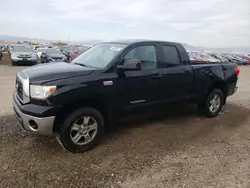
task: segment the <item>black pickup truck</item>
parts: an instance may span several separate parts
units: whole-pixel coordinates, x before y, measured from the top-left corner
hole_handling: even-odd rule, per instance
[[[16,90],[13,96],[13,106],[20,127],[27,131],[43,135],[57,135],[58,141],[63,147],[72,152],[82,152],[92,148],[100,142],[106,129],[118,119],[128,112],[139,108],[147,110],[147,107],[155,107],[160,104],[179,103],[192,103],[197,104],[199,110],[205,115],[209,117],[217,116],[228,97],[236,92],[238,76],[240,71],[236,64],[219,64],[204,62],[190,61],[189,57],[181,44],[169,42],[157,41],[139,41],[126,40],[113,42],[97,44],[85,52],[70,63],[57,63],[45,65],[44,64],[25,69],[17,74],[16,81]]]

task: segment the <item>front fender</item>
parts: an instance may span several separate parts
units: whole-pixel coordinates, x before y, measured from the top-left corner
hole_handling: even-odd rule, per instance
[[[76,84],[72,85],[68,85],[59,87],[53,94],[52,96],[48,98],[47,102],[51,105],[54,106],[59,106],[57,105],[63,106],[68,104],[79,99],[88,98],[92,95],[91,94],[88,90],[88,85],[86,84]]]

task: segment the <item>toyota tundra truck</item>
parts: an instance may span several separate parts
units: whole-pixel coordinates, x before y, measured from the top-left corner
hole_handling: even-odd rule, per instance
[[[54,135],[62,146],[70,152],[84,152],[99,144],[103,137],[106,129],[110,126],[115,126],[114,122],[135,109],[142,109],[146,111],[152,107],[156,107],[161,104],[190,103],[197,104],[199,111],[209,118],[217,116],[226,102],[228,97],[237,91],[237,82],[240,71],[236,64],[231,64],[191,61],[184,47],[178,43],[160,41],[140,40],[125,40],[98,44],[89,49],[75,59],[70,63],[43,64],[24,69],[16,75],[16,89],[13,95],[13,107],[20,127],[26,131],[42,135]]]

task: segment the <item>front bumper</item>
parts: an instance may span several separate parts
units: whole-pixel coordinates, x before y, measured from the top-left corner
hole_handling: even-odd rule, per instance
[[[11,61],[14,62],[26,62],[37,63],[38,59],[34,58],[36,59],[33,58],[29,58],[25,59],[26,58],[22,59],[24,58],[11,58]]]
[[[20,106],[17,101],[18,100],[15,96],[15,94],[14,93],[13,107],[15,114],[17,118],[18,124],[23,130],[37,134],[42,135],[53,135],[53,130],[55,118],[55,116],[41,117],[34,116],[23,112]]]

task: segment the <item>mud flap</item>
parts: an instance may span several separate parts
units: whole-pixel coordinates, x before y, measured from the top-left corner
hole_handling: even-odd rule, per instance
[[[56,136],[57,143],[58,142],[65,151],[68,151],[63,145],[60,139],[60,135],[58,133]]]

